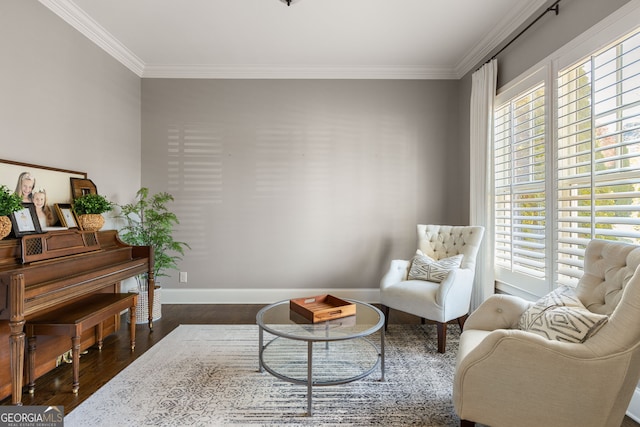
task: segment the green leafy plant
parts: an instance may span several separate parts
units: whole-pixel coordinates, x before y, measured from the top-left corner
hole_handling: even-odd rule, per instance
[[[21,196],[13,193],[4,185],[0,185],[0,216],[8,216],[12,213],[23,209]]]
[[[113,210],[113,203],[109,202],[104,196],[96,194],[85,194],[74,200],[73,206],[74,210],[77,215],[92,214],[101,214],[105,212]]]
[[[154,277],[169,276],[164,272],[168,269],[178,270],[177,262],[183,257],[186,248],[190,248],[187,243],[173,240],[173,227],[179,223],[177,216],[168,209],[167,204],[174,201],[173,196],[165,191],[150,196],[148,188],[142,187],[136,194],[136,202],[119,206],[121,210],[121,215],[126,221],[126,225],[119,232],[121,240],[129,244],[139,246],[152,246],[154,251]]]

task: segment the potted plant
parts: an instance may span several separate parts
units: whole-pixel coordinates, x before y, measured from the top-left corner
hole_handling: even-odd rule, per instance
[[[157,283],[158,278],[168,276],[166,271],[170,269],[178,270],[177,262],[182,259],[185,249],[190,248],[187,243],[174,240],[173,233],[175,225],[180,224],[176,214],[170,211],[166,204],[174,201],[173,196],[165,191],[150,196],[148,188],[142,187],[136,194],[136,202],[119,206],[121,210],[121,217],[126,221],[126,225],[119,232],[120,238],[126,243],[138,246],[152,246],[154,253],[154,277]],[[148,317],[148,304],[144,300],[147,295],[147,275],[137,276],[139,296],[137,317],[143,323]],[[154,308],[153,319],[160,318],[160,288],[157,284],[154,290]]]
[[[12,228],[12,224],[9,215],[12,213],[23,209],[21,196],[13,193],[4,185],[0,185],[0,240],[10,234]]]
[[[86,194],[79,197],[74,200],[73,208],[78,218],[80,225],[83,230],[96,231],[102,228],[105,220],[102,214],[113,209],[113,204],[107,200],[104,196],[97,194]]]

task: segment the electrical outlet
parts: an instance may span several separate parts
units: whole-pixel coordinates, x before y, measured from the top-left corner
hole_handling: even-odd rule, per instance
[[[187,283],[187,272],[180,272],[179,275],[179,282],[182,283]]]

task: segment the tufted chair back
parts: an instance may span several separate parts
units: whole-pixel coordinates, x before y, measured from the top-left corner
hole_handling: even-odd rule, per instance
[[[434,259],[438,260],[460,254],[464,255],[461,268],[468,269],[475,271],[476,256],[483,237],[483,227],[475,226],[424,225],[417,225],[418,239],[418,248],[425,254]]]
[[[609,315],[609,320],[601,330],[590,339],[585,342],[585,346],[591,347],[596,353],[603,354],[624,350],[640,343],[640,283],[640,246],[623,243],[600,240],[591,240],[585,251],[584,268],[584,273],[577,286],[576,293],[584,305],[592,312]]]

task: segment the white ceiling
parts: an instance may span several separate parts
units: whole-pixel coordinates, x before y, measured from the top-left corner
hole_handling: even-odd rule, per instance
[[[46,6],[141,77],[232,78],[337,78],[460,79],[542,6],[546,0],[298,0],[289,7],[280,0],[39,0]]]

